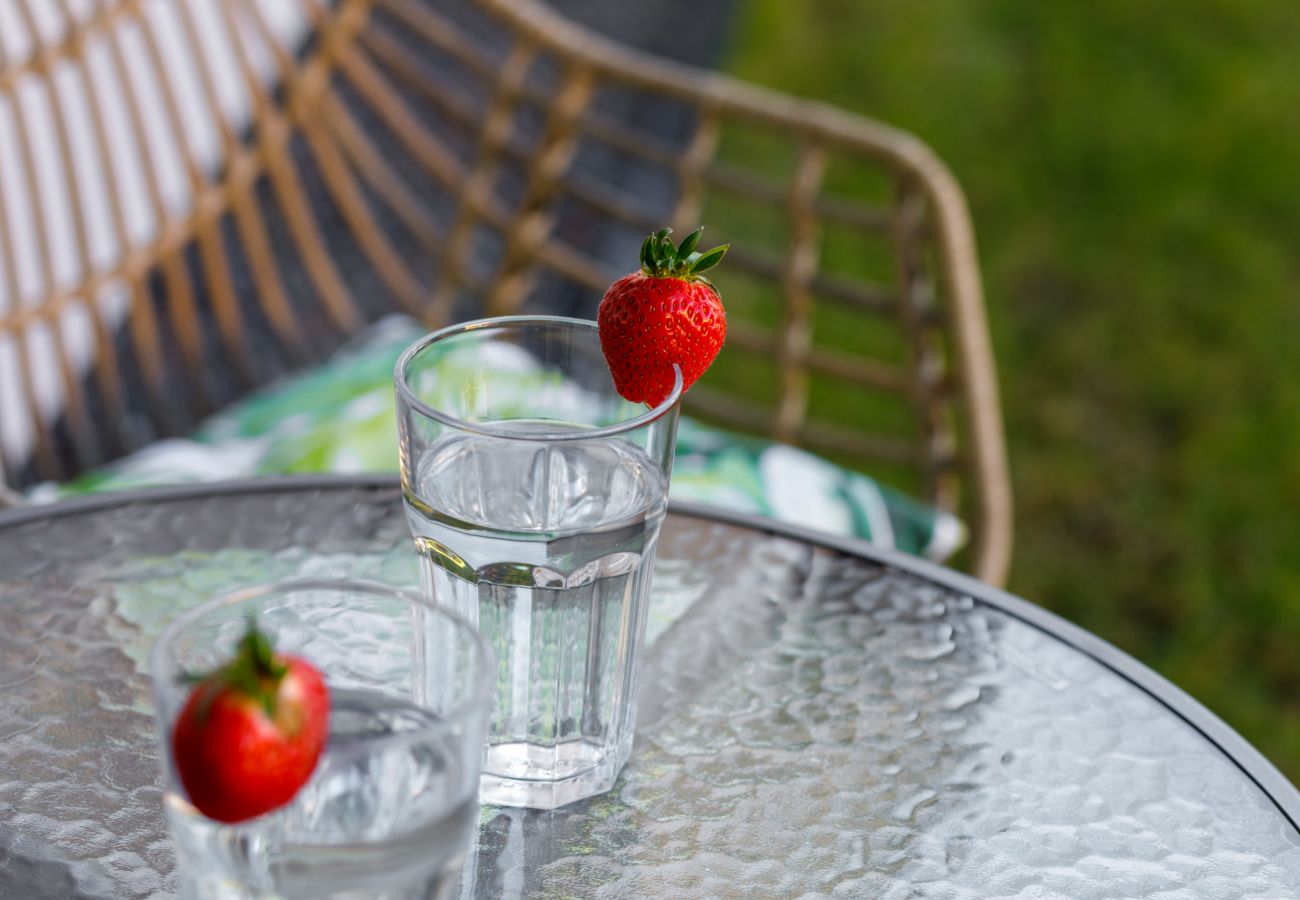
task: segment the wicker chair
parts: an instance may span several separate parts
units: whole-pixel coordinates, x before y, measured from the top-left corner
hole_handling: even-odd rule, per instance
[[[667,222],[679,230],[709,222],[708,240],[734,243],[720,280],[731,313],[728,348],[711,374],[688,395],[689,407],[706,419],[808,446],[893,481],[966,518],[974,538],[965,566],[994,584],[1005,578],[1011,547],[1011,508],[998,399],[973,239],[963,195],[947,169],[917,139],[874,122],[632,51],[580,28],[533,0],[286,0],[275,4],[249,0],[16,0],[21,27],[0,38],[0,408],[0,485],[65,478],[164,434],[181,432],[207,411],[287,369],[321,358],[366,322],[401,309],[433,326],[469,314],[505,314],[538,305],[591,315],[604,285],[630,266],[641,235]]]

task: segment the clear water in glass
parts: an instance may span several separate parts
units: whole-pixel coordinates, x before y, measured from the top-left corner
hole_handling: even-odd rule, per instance
[[[423,591],[478,626],[497,656],[496,711],[490,723],[479,796],[484,802],[550,808],[610,789],[631,750],[638,656],[643,638],[655,544],[666,509],[666,481],[660,469],[636,446],[616,439],[526,442],[463,434],[450,437],[428,449],[417,465],[415,502],[407,502],[408,519],[420,555]]]

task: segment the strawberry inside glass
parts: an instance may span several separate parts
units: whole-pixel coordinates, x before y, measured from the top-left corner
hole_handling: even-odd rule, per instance
[[[326,743],[330,707],[329,693],[320,671],[301,657],[275,653],[270,640],[251,621],[233,659],[208,675],[194,677],[194,687],[173,728],[172,747],[178,774],[192,803],[203,814],[222,822],[239,822],[259,816],[290,802],[310,777]]]

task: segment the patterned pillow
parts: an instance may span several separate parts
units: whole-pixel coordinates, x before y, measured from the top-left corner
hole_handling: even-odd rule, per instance
[[[394,472],[398,469],[392,372],[399,353],[424,332],[410,319],[394,316],[377,323],[324,366],[289,378],[255,394],[207,420],[189,439],[162,440],[116,463],[59,486],[45,485],[32,490],[33,501],[114,489],[281,474]],[[734,434],[682,417],[670,490],[672,497],[770,517],[819,530],[864,538],[876,544],[942,561],[962,546],[966,532],[961,520],[803,450],[770,441]]]

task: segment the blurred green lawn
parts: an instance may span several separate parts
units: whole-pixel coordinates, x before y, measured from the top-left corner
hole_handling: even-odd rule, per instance
[[[1292,0],[1102,0],[1098,2],[911,0],[741,0],[727,68],[748,80],[827,101],[915,131],[949,162],[968,192],[976,225],[1000,373],[1017,501],[1017,550],[1010,588],[1101,635],[1168,676],[1239,730],[1292,778],[1300,782],[1300,234],[1300,7]]]

